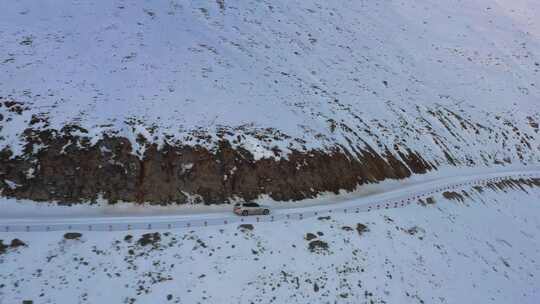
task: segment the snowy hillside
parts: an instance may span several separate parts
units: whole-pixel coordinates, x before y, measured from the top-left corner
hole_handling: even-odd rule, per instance
[[[353,189],[355,185],[387,178],[400,178],[451,165],[481,166],[508,163],[535,163],[539,162],[540,80],[540,6],[534,0],[414,1],[102,1],[36,1],[18,0],[2,6],[0,17],[0,147],[2,162],[19,161],[0,169],[0,183],[5,195],[43,200],[70,200],[93,199],[100,193],[111,200],[182,201],[193,195],[201,195],[206,202],[236,196],[251,198],[260,194],[279,193],[275,199],[303,198],[322,190]],[[290,181],[286,187],[267,182],[292,175],[313,152],[331,155],[329,160],[322,156],[318,163],[336,163],[335,167],[351,167],[347,162],[358,162],[357,167],[371,167],[361,174],[349,169],[347,182],[329,185],[314,181]],[[182,186],[152,194],[153,184],[145,185],[149,171],[129,154],[141,160],[167,159],[164,150],[185,154],[185,147],[198,147],[194,157],[173,161],[172,174],[155,173],[155,179],[166,179]],[[71,182],[59,179],[50,167],[62,167],[61,172],[87,170],[83,175],[100,176],[109,184],[128,179],[126,186],[126,193],[114,193],[104,185],[91,186],[71,185],[78,193],[39,194],[38,187],[59,193],[62,184]],[[268,177],[258,172],[249,178],[239,163],[201,153],[201,149],[220,150],[225,141],[235,152],[235,158],[247,158],[251,167],[258,159],[276,160],[260,166],[282,172]],[[90,159],[101,159],[92,168],[121,165],[118,179],[80,167]],[[212,179],[210,190],[186,181]],[[257,180],[250,189],[236,189],[243,179]],[[241,181],[225,186],[236,173]],[[291,161],[286,171],[278,160]],[[100,154],[81,153],[95,147]],[[212,161],[201,168],[198,164],[211,157]],[[68,160],[53,162],[66,153]],[[181,177],[191,170],[196,172],[190,177]],[[111,144],[106,138],[122,139]],[[325,174],[310,171],[309,176]],[[333,174],[322,179],[334,180]],[[117,148],[128,143],[130,148]]]
[[[0,233],[0,260],[0,303],[20,303],[25,299],[36,303],[331,303],[511,303],[536,304],[540,296],[540,238],[539,206],[540,190],[531,183],[523,181],[519,183],[501,182],[436,196],[405,208],[356,213],[323,215],[317,218],[240,226],[233,224],[214,227],[153,231],[105,232],[84,232],[80,235],[57,232]]]

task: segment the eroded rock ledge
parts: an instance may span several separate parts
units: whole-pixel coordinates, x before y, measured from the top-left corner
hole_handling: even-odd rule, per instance
[[[353,190],[359,185],[388,179],[404,179],[413,173],[423,173],[436,167],[413,151],[379,154],[370,148],[359,150],[358,155],[353,156],[344,148],[337,148],[329,153],[315,150],[306,152],[293,151],[285,160],[272,158],[255,160],[250,152],[241,148],[233,148],[228,141],[220,141],[214,152],[202,147],[164,145],[159,148],[155,145],[148,144],[143,160],[134,155],[129,140],[125,138],[105,136],[93,146],[83,139],[68,135],[59,136],[53,132],[43,131],[26,135],[30,140],[24,155],[13,158],[10,150],[0,151],[0,187],[3,196],[40,201],[57,201],[63,203],[94,201],[101,197],[112,203],[119,201],[165,204],[194,202],[223,203],[235,197],[250,201],[265,193],[275,200],[297,200],[313,197],[323,191]],[[46,148],[32,152],[32,141]]]

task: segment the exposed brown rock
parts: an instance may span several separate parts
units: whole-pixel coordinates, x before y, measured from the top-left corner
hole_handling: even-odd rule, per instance
[[[243,231],[250,231],[254,230],[254,226],[251,224],[242,224],[238,226],[239,229]]]
[[[388,151],[385,155],[379,155],[372,148],[358,149],[358,155],[353,155],[344,148],[337,148],[329,153],[316,150],[306,152],[294,151],[286,158],[267,158],[255,160],[250,152],[241,148],[233,148],[229,142],[221,141],[214,152],[199,146],[175,146],[166,144],[159,149],[156,145],[147,144],[144,158],[140,159],[132,153],[131,143],[125,138],[106,136],[94,145],[90,145],[88,139],[70,135],[75,131],[83,134],[88,132],[78,126],[65,126],[61,132],[47,131],[39,132],[29,129],[25,134],[28,143],[23,156],[12,158],[9,150],[0,151],[0,188],[5,196],[40,201],[56,201],[67,204],[88,201],[96,201],[100,196],[112,203],[119,201],[136,202],[148,202],[157,204],[186,203],[188,199],[209,204],[228,202],[233,195],[249,201],[264,193],[276,200],[298,200],[313,197],[324,191],[354,190],[358,185],[380,181],[388,178],[401,179],[410,176],[411,172],[422,173],[434,168],[413,151],[400,152],[399,159]],[[34,145],[47,148],[34,152]],[[9,186],[6,181],[18,186]]]
[[[157,248],[158,244],[161,240],[161,234],[157,232],[153,233],[150,233],[144,234],[137,240],[137,244],[141,246],[145,246],[150,245]]]
[[[329,248],[328,243],[325,242],[321,240],[313,240],[308,244],[308,248],[311,252],[316,253],[325,253],[327,252]]]
[[[307,233],[304,237],[305,240],[310,241],[318,237],[315,234],[311,233]]]
[[[453,191],[446,191],[442,193],[443,197],[449,200],[456,200],[462,202],[465,200],[464,196],[461,194],[457,192]]]
[[[23,247],[27,246],[24,242],[16,238],[11,241],[10,246],[12,248]]]
[[[321,221],[328,220],[332,219],[331,218],[330,216],[323,216],[316,218]]]
[[[435,197],[429,197],[426,199],[426,203],[430,205],[435,204],[436,202],[434,198]]]
[[[67,232],[69,233],[65,233],[63,237],[67,240],[79,240],[82,236],[82,234],[77,232]]]
[[[519,190],[527,192],[527,188],[540,187],[540,178],[520,179],[516,179],[511,178],[495,182],[491,182],[486,185],[489,188],[496,191],[505,191],[508,189]]]
[[[369,229],[366,225],[359,223],[357,223],[356,229],[359,235],[361,235],[365,232],[369,231]]]
[[[20,240],[15,238],[14,240],[13,238],[9,245],[2,242],[4,241],[0,239],[0,255],[6,253],[8,249],[15,249],[19,247],[25,247],[27,246],[24,242]]]

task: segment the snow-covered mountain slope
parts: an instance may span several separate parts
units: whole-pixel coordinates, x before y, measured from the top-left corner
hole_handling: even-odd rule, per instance
[[[536,303],[540,297],[540,238],[540,188],[501,182],[484,187],[471,188],[459,193],[447,193],[405,208],[356,213],[323,215],[319,218],[258,224],[240,227],[237,223],[216,227],[153,231],[107,232],[82,232],[81,236],[56,232],[0,233],[0,238],[5,246],[0,247],[0,303],[20,303],[24,300],[32,300],[36,303],[340,303]]]
[[[314,151],[340,155],[363,166],[378,157],[399,173],[388,174],[388,168],[379,177],[407,177],[407,170],[415,172],[452,165],[488,165],[512,162],[530,163],[539,161],[540,81],[540,8],[536,0],[410,1],[142,1],[19,1],[4,5],[0,11],[0,144],[3,159],[38,157],[29,164],[0,172],[25,170],[32,179],[45,180],[40,154],[74,154],[110,137],[126,139],[126,152],[142,160],[156,158],[151,147],[158,151],[172,147],[197,147],[215,152],[224,140],[245,159],[288,159],[296,152],[307,155]],[[225,196],[284,192],[264,184],[267,178],[256,172],[257,187],[239,191],[232,186],[211,195],[199,186],[183,186],[158,200],[186,200],[175,192],[201,196],[212,202]],[[351,177],[349,182],[323,187],[311,181],[294,195],[284,194],[276,198],[306,197],[319,190],[349,189],[367,179],[368,173]],[[87,193],[104,192],[106,197],[157,201],[156,195],[137,194],[106,194],[111,191],[97,186],[80,194],[64,194],[44,199],[77,199],[93,197]],[[213,165],[212,174],[226,180],[241,166],[233,162],[229,166]],[[29,183],[23,175],[3,174],[4,186],[7,190]],[[113,159],[109,162],[125,165],[136,176],[146,176],[135,160]],[[185,160],[175,176],[189,170],[207,155]],[[19,196],[43,199],[43,195],[26,193]],[[108,152],[114,144],[103,144],[98,150]],[[291,169],[306,160],[290,162]],[[395,169],[400,161],[406,168]]]

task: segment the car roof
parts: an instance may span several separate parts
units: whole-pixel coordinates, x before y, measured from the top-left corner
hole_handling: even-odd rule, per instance
[[[256,203],[252,202],[246,202],[248,203],[244,203],[243,206],[248,207],[259,207],[260,205]]]

